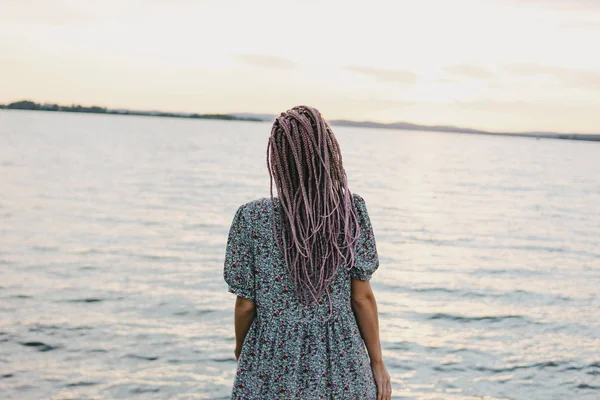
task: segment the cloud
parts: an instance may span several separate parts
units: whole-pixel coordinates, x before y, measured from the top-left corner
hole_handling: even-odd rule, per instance
[[[600,30],[600,20],[584,20],[580,21],[559,25],[559,28],[568,29],[592,30]]]
[[[547,9],[555,9],[563,11],[589,11],[600,10],[600,2],[597,0],[513,0],[513,3],[519,6],[530,6]]]
[[[240,54],[236,55],[236,59],[245,63],[252,66],[264,68],[293,68],[298,66],[297,62],[285,58],[276,56],[261,54]]]
[[[565,108],[565,104],[561,102],[560,103],[552,102],[511,101],[498,101],[494,100],[480,99],[481,100],[449,102],[443,105],[446,107],[453,107],[469,109],[474,109],[482,111],[505,112],[517,112],[550,111],[557,112]]]
[[[64,2],[57,2],[51,6],[39,0],[20,1],[15,1],[5,4],[5,8],[0,15],[0,20],[4,21],[9,24],[36,24],[52,26],[79,25],[83,25],[100,20],[109,16],[111,12],[98,13],[88,9]]]
[[[531,63],[526,64],[514,64],[506,67],[506,71],[510,74],[520,76],[550,76],[560,81],[569,86],[574,87],[588,89],[596,89],[600,90],[600,71],[589,69],[573,69],[569,68],[548,66]]]
[[[89,2],[73,0],[55,0],[51,2],[44,0],[2,0],[3,11],[0,15],[0,21],[15,25],[30,24],[52,26],[81,26],[93,23],[124,18],[139,17],[149,13],[155,7],[160,5],[160,1],[149,2],[143,5],[139,1],[127,0],[105,0],[101,2]]]
[[[411,71],[406,70],[386,69],[356,66],[347,66],[342,69],[376,78],[375,79],[380,82],[391,82],[404,84],[411,83],[417,83],[418,75]]]
[[[484,68],[473,65],[461,64],[459,65],[454,65],[445,67],[444,70],[452,74],[459,75],[463,75],[475,79],[484,79],[489,78],[493,75]]]

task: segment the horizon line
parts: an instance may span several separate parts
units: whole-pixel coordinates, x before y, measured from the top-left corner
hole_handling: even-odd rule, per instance
[[[24,99],[4,104],[0,103],[0,109],[34,111],[74,112],[69,110],[51,109],[38,109],[8,108],[12,105],[22,103],[32,103],[38,106],[66,108],[98,109],[98,111],[79,111],[83,113],[89,113],[117,115],[131,115],[199,119],[212,119],[235,120],[251,122],[271,122],[278,114],[264,113],[238,112],[218,113],[177,112],[154,110],[145,110],[125,108],[112,108],[97,105],[85,106],[73,102],[68,106],[50,102],[39,103],[28,99]],[[449,125],[417,124],[403,121],[381,122],[367,120],[336,119],[326,120],[333,125],[351,127],[359,127],[388,129],[445,132],[513,136],[568,139],[577,139],[582,136],[584,140],[600,140],[600,133],[588,133],[541,131],[519,131],[511,132],[493,131]],[[269,116],[268,120],[265,116]]]

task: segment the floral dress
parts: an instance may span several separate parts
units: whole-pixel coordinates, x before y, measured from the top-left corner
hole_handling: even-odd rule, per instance
[[[272,199],[263,198],[240,206],[234,217],[228,237],[224,269],[224,277],[231,292],[256,303],[256,314],[243,344],[233,388],[232,399],[376,399],[376,388],[370,366],[370,362],[351,307],[351,278],[369,280],[379,264],[375,241],[365,202],[359,195],[353,194],[360,230],[354,265],[350,270],[340,267],[330,286],[330,299],[325,292],[313,306],[306,306],[300,303],[288,278],[284,259],[275,241],[272,226]]]

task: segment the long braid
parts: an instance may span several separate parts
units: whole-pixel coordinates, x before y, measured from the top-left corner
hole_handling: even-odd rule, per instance
[[[351,268],[354,262],[355,248],[359,232],[358,222],[342,161],[339,145],[331,129],[316,108],[305,106],[298,106],[280,115],[274,122],[267,147],[267,163],[270,179],[270,194],[273,206],[273,228],[277,243],[284,256],[290,279],[296,290],[299,300],[306,305],[312,305],[325,292],[329,295],[329,286],[339,268]],[[273,183],[275,183],[279,201],[274,200]]]

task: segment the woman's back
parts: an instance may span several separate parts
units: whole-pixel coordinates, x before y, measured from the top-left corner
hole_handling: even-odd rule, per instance
[[[256,304],[256,315],[245,338],[239,361],[232,398],[247,399],[295,398],[304,399],[322,398],[349,399],[374,399],[377,393],[369,361],[351,305],[351,279],[368,280],[379,264],[372,228],[364,200],[354,193],[352,198],[361,231],[356,246],[354,266],[350,269],[339,268],[326,290],[315,303],[308,305],[300,301],[289,276],[284,257],[276,242],[273,226],[274,218],[273,200],[264,198],[242,205],[234,216],[227,244],[224,275],[230,291]]]

